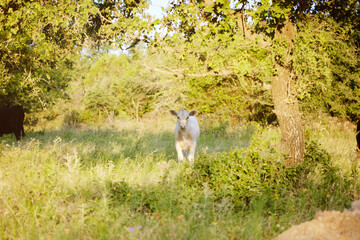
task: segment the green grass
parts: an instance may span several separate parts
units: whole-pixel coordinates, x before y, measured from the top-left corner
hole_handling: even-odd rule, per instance
[[[275,177],[270,183],[271,189],[265,190],[261,187],[262,183],[255,182],[254,186],[258,187],[257,193],[245,198],[224,196],[215,187],[218,181],[229,181],[219,173],[218,179],[204,173],[207,167],[217,169],[212,160],[217,161],[227,171],[228,167],[222,158],[232,160],[232,151],[244,156],[244,166],[261,166],[273,171],[273,167],[267,168],[266,161],[282,162],[282,158],[278,151],[280,136],[278,129],[271,127],[264,129],[255,124],[233,127],[221,125],[203,127],[197,150],[196,162],[194,168],[185,163],[179,164],[175,161],[176,155],[172,130],[172,123],[153,123],[138,123],[120,124],[110,128],[96,127],[85,129],[45,129],[28,132],[26,138],[19,144],[13,142],[15,137],[8,135],[3,137],[0,146],[0,239],[270,239],[291,226],[311,218],[318,209],[344,209],[358,192],[358,182],[351,178],[351,166],[330,176],[341,176],[339,189],[332,189],[331,184],[326,185],[326,175],[315,174],[323,170],[319,167],[306,177],[304,184],[296,183],[301,187],[289,187]],[[350,152],[351,147],[347,138],[350,134],[350,130],[342,130],[333,126],[338,141]],[[334,164],[340,166],[349,162],[347,154],[343,160],[340,153],[332,152]],[[311,138],[321,142],[329,132],[316,131],[316,126],[310,130],[312,134]],[[254,159],[264,160],[264,165],[254,165]],[[332,190],[332,196],[327,196],[328,189]],[[330,142],[329,146],[333,151],[337,151]],[[241,178],[237,183],[243,185]],[[275,172],[270,176],[277,176]]]

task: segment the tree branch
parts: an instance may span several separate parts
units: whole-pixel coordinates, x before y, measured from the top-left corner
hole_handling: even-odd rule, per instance
[[[143,63],[143,64],[148,70],[158,72],[165,74],[170,75],[177,77],[198,77],[217,76],[227,76],[233,74],[233,71],[229,70],[221,70],[220,72],[208,71],[210,72],[201,73],[197,73],[199,74],[193,73],[185,74],[183,71],[177,70],[166,71],[166,70],[148,66],[146,63]],[[169,69],[171,68],[166,67]]]

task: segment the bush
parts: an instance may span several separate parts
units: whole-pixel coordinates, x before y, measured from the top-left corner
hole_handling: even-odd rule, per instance
[[[226,200],[230,201],[236,209],[241,210],[246,206],[253,204],[261,199],[269,208],[268,213],[283,213],[289,210],[284,207],[290,203],[298,201],[297,196],[301,195],[317,208],[328,208],[331,204],[339,207],[346,197],[348,203],[350,202],[354,194],[349,186],[354,183],[354,178],[347,176],[343,176],[339,168],[333,165],[331,161],[331,156],[315,142],[311,142],[307,145],[304,163],[289,167],[285,165],[284,157],[277,147],[264,139],[259,132],[253,138],[249,148],[218,154],[213,154],[201,155],[196,161],[192,170],[187,169],[182,172],[177,180],[177,184],[186,186],[201,191],[208,187],[213,193],[216,202],[220,202]]]
[[[183,181],[188,185],[198,188],[203,188],[204,183],[208,183],[209,188],[214,192],[215,197],[219,200],[226,198],[230,199],[237,207],[242,207],[244,203],[248,203],[251,198],[269,188],[273,189],[277,191],[281,184],[287,185],[290,180],[286,179],[285,170],[284,158],[275,145],[271,146],[269,142],[264,141],[259,134],[253,138],[251,145],[248,148],[220,154],[201,155],[195,164],[193,170],[189,173],[184,171],[178,181]]]
[[[78,126],[80,122],[79,117],[79,112],[76,110],[73,110],[69,111],[69,112],[65,114],[64,119],[64,123],[69,126],[73,127],[77,127]]]
[[[235,120],[247,119],[247,120],[267,123],[271,123],[275,121],[271,99],[268,91],[261,90],[256,88],[256,83],[251,91],[246,90],[242,84],[238,84],[243,80],[238,78],[237,76],[225,77],[213,77],[208,77],[189,79],[189,89],[187,103],[189,107],[198,109],[200,112],[213,115],[220,118],[225,116]]]

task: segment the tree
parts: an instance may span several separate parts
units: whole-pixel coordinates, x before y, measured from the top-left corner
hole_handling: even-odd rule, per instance
[[[330,42],[324,41],[317,42],[316,53],[312,53],[303,59],[299,55],[303,55],[293,43],[298,41],[297,36],[301,36],[301,32],[296,29],[299,25],[305,22],[309,27],[312,20],[319,22],[324,21],[331,24],[330,31],[335,30],[334,23],[328,20],[326,14],[333,13],[334,8],[338,8],[340,3],[342,7],[347,6],[343,11],[350,10],[356,12],[360,7],[357,3],[357,8],[349,1],[345,4],[338,2],[336,5],[326,1],[321,1],[317,3],[310,1],[292,1],[271,1],[273,2],[261,1],[254,13],[258,16],[255,27],[260,32],[268,34],[272,42],[272,48],[275,52],[274,57],[274,63],[277,68],[277,73],[274,77],[272,83],[272,94],[275,108],[275,112],[278,118],[282,135],[282,147],[284,152],[289,154],[288,164],[292,165],[303,161],[305,148],[304,137],[304,129],[301,118],[301,114],[298,103],[299,93],[299,86],[310,85],[308,75],[312,77],[311,81],[315,81],[315,85],[321,85],[329,88],[339,79],[336,75],[339,68],[343,71],[352,71],[352,76],[359,75],[352,68],[356,68],[356,63],[350,61],[336,62],[330,61],[324,64],[323,60],[325,51],[321,49],[326,48],[327,57],[333,58],[338,54],[331,51],[331,47],[336,48],[336,52],[340,52],[352,59],[356,58],[356,53],[350,50],[354,45],[342,36],[337,31],[331,32]],[[302,65],[303,69],[298,68],[302,61],[312,59],[312,55],[316,55],[317,61],[316,65],[320,65],[323,71],[329,74],[323,79],[320,78],[325,74],[300,74],[304,71],[310,70],[313,67]],[[330,29],[322,29],[315,34],[323,37],[328,33]],[[353,78],[355,85],[359,86],[359,76]],[[310,87],[303,87],[303,91],[309,93]],[[353,21],[351,27],[355,27],[360,23]],[[339,46],[335,46],[331,41],[339,41]],[[334,20],[346,20],[346,18],[335,18],[333,14]],[[314,18],[315,15],[322,17],[322,20]],[[269,23],[264,28],[264,22]],[[300,79],[306,75],[305,79]],[[351,90],[350,85],[347,89]]]
[[[146,55],[143,49],[132,49],[131,54],[115,54],[107,53],[99,54],[97,59],[93,60],[85,58],[77,62],[74,68],[71,84],[68,86],[67,91],[71,100],[71,107],[73,111],[77,113],[77,121],[82,123],[110,119],[115,116],[123,118],[130,118],[138,121],[146,114],[150,113],[155,114],[163,114],[164,109],[169,108],[169,104],[177,101],[179,106],[183,106],[181,99],[183,98],[184,86],[173,77],[164,74],[159,72],[154,72],[150,69],[164,66],[171,67],[175,65],[175,61],[164,54],[158,54]],[[170,107],[174,107],[173,103]]]
[[[279,48],[290,55],[292,51],[292,42],[295,37],[295,29],[291,22],[286,22],[285,27],[286,31],[281,31],[281,27],[275,34],[273,33],[267,38],[262,38],[260,35],[256,36],[250,31],[247,25],[244,21],[244,16],[246,1],[238,2],[233,10],[230,5],[229,1],[191,1],[188,6],[183,2],[173,3],[170,12],[176,19],[169,19],[167,25],[170,26],[170,30],[179,30],[184,32],[185,39],[193,44],[198,42],[198,38],[203,38],[202,44],[206,46],[204,53],[199,53],[199,50],[193,50],[198,57],[207,67],[207,69],[219,75],[225,74],[228,75],[236,73],[240,79],[243,74],[247,81],[251,80],[251,76],[257,76],[254,78],[264,86],[271,81],[272,89],[272,97],[277,117],[279,122],[282,134],[282,150],[289,155],[288,163],[292,164],[302,160],[304,156],[304,131],[301,121],[301,116],[297,102],[294,84],[295,78],[292,78],[291,70],[291,58],[287,58],[279,54],[277,57],[278,61],[267,62],[264,69],[261,74],[256,74],[254,67],[265,61],[265,59],[273,56],[272,50]],[[257,56],[252,60],[255,54],[244,46],[242,42],[248,42],[252,45],[260,44],[263,49],[268,53],[263,56]],[[259,20],[261,16],[267,15],[268,6],[264,4],[252,14]],[[244,59],[246,63],[247,68],[240,72],[235,70],[239,69],[240,59]],[[220,51],[223,48],[235,54],[226,56]],[[280,38],[280,44],[272,43],[271,38]],[[209,53],[209,49],[217,49],[216,53]],[[274,73],[271,65],[275,65],[276,69]],[[231,46],[235,49],[240,49],[240,51],[231,50]],[[230,56],[233,61],[228,65]],[[188,19],[189,14],[193,20]],[[286,13],[280,13],[281,16]]]
[[[145,33],[149,26],[144,10],[149,4],[149,0],[91,1],[93,0],[77,1],[28,0],[18,1],[5,0],[0,3],[0,63],[0,104],[7,105],[18,103],[23,104],[27,109],[43,107],[52,102],[59,96],[64,96],[63,91],[69,80],[68,70],[72,68],[73,61],[77,59],[80,51],[85,51],[95,46],[98,50],[106,47],[106,45],[115,45],[119,47],[132,47],[145,38]]]
[[[269,89],[267,84],[271,83],[271,91],[274,111],[278,119],[282,135],[282,151],[288,155],[287,164],[292,165],[303,161],[305,148],[304,139],[304,129],[298,100],[309,94],[312,89],[318,89],[327,94],[326,89],[330,89],[332,85],[340,79],[335,72],[336,68],[350,72],[355,86],[359,87],[359,77],[357,71],[357,62],[351,61],[336,62],[333,51],[327,51],[330,46],[354,59],[358,59],[356,52],[349,50],[355,46],[353,41],[348,41],[336,32],[331,33],[332,39],[344,43],[340,47],[326,41],[312,42],[307,47],[316,51],[305,56],[299,51],[299,47],[294,42],[301,43],[301,38],[308,30],[307,26],[315,19],[311,16],[320,16],[314,20],[320,23],[329,19],[329,8],[320,11],[316,6],[326,5],[326,1],[319,2],[305,1],[257,1],[252,4],[248,1],[237,1],[233,2],[221,0],[215,1],[173,1],[168,11],[168,15],[163,23],[171,33],[162,43],[168,47],[186,62],[190,63],[187,69],[183,69],[184,74],[190,76],[195,72],[202,77],[207,76],[228,76],[235,75],[237,79],[246,81],[248,89],[259,83],[262,89]],[[316,68],[322,68],[327,75],[318,72],[314,77],[313,65],[306,66],[303,64],[316,58]],[[330,28],[315,32],[316,37],[321,36],[335,28]],[[254,54],[253,46],[257,46],[263,54]],[[320,60],[327,52],[330,60],[326,62]],[[351,10],[358,14],[359,6],[351,6]],[[352,22],[348,28],[353,32]],[[300,24],[302,33],[297,29]],[[244,21],[251,17],[253,21]],[[346,86],[346,89],[351,90],[351,86]],[[331,5],[332,9],[339,5]],[[315,79],[315,84],[311,82]]]

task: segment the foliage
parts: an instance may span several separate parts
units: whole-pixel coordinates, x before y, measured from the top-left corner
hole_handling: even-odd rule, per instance
[[[205,1],[192,2],[188,4],[180,1],[170,5],[163,23],[167,31],[172,33],[162,41],[155,42],[155,46],[163,49],[181,63],[181,68],[173,69],[174,73],[183,81],[187,82],[189,86],[187,105],[193,108],[198,108],[204,113],[212,115],[230,116],[236,119],[245,118],[253,120],[265,121],[271,113],[272,105],[270,94],[268,89],[273,71],[268,52],[262,48],[262,37],[260,36],[250,39],[244,36],[240,28],[239,9],[233,9],[229,1],[219,1],[212,3]]]
[[[252,139],[252,141],[248,148],[241,149],[234,151],[200,156],[196,162],[192,171],[185,170],[179,177],[177,185],[184,184],[191,188],[202,190],[207,187],[212,191],[216,202],[227,201],[232,202],[235,211],[241,211],[254,200],[263,195],[270,206],[269,212],[283,214],[286,209],[281,208],[277,209],[277,204],[273,200],[284,199],[288,194],[297,196],[302,195],[303,189],[313,189],[318,191],[318,201],[322,201],[323,207],[329,204],[328,193],[333,192],[332,196],[338,201],[342,198],[351,201],[351,196],[347,195],[345,188],[355,181],[349,176],[343,177],[339,168],[335,166],[331,161],[331,156],[315,142],[310,142],[306,148],[305,162],[288,168],[285,164],[284,157],[277,147],[272,143],[264,140],[259,131]]]
[[[258,33],[263,33],[267,35],[271,39],[275,38],[275,32],[280,29],[282,25],[289,17],[291,10],[291,5],[294,2],[288,1],[273,1],[263,0],[256,2],[256,7],[252,9],[249,9],[249,15],[253,21],[254,31]]]
[[[299,24],[298,36],[295,43],[294,66],[295,71],[298,77],[302,81],[298,81],[298,95],[302,102],[305,111],[313,111],[321,108],[324,112],[328,112],[333,116],[337,116],[355,121],[360,116],[358,114],[360,107],[358,100],[360,96],[360,77],[358,55],[354,47],[352,38],[347,35],[351,28],[341,27],[331,19],[318,19],[314,17],[305,26]]]
[[[199,1],[187,3],[186,1],[174,1],[167,10],[167,15],[163,20],[163,25],[170,34],[165,37],[166,41],[156,42],[156,46],[174,53],[174,57],[183,63],[182,69],[177,69],[186,79],[190,86],[188,105],[200,108],[207,113],[213,113],[225,108],[225,114],[243,117],[249,112],[248,119],[264,121],[271,118],[272,103],[269,85],[276,74],[275,63],[284,64],[284,62],[293,64],[296,93],[303,111],[310,112],[320,108],[332,115],[354,120],[359,106],[357,99],[359,80],[356,30],[357,22],[344,14],[347,11],[357,13],[358,6],[352,2],[341,3],[336,1],[328,4],[322,1],[314,3],[307,1],[271,1],[263,0],[251,4],[247,1],[237,1],[233,3],[226,1]],[[298,25],[293,48],[289,53],[287,42],[281,41],[275,35],[288,20]],[[350,6],[336,17],[333,10],[345,5]],[[245,21],[248,17],[252,21]]]
[[[249,14],[254,21],[254,29],[260,33],[264,33],[273,38],[272,51],[274,60],[282,64],[286,61],[292,63],[296,80],[296,91],[304,112],[312,112],[316,109],[321,109],[333,116],[337,116],[355,121],[359,116],[357,112],[360,107],[358,103],[360,78],[359,72],[358,37],[358,21],[353,19],[358,15],[359,4],[352,1],[319,1],[314,3],[310,1],[259,1],[256,9],[250,9]],[[275,35],[275,31],[282,32],[281,28],[287,19],[291,20],[297,27],[293,50],[287,50],[288,44],[280,41]]]
[[[61,1],[56,4],[50,1],[45,2],[29,1],[5,1],[0,4],[1,40],[2,44],[0,49],[1,55],[0,59],[1,63],[0,77],[1,81],[1,93],[0,95],[2,103],[27,103],[26,106],[30,108],[32,104],[39,104],[47,102],[54,91],[64,88],[66,81],[66,71],[64,76],[60,73],[70,64],[70,54],[74,48],[81,41],[81,37],[80,31],[87,22],[86,18],[81,16],[91,15],[95,9],[85,7],[82,13],[76,12],[76,6],[72,3]],[[61,19],[57,16],[59,12],[63,13]],[[87,1],[82,4],[85,6],[92,2]],[[76,20],[71,23],[72,19]]]
[[[89,0],[80,2],[70,1],[33,1],[2,1],[0,5],[0,53],[0,99],[1,105],[15,104],[15,103],[24,105],[26,109],[37,109],[55,101],[57,97],[64,97],[64,90],[69,80],[69,72],[80,51],[90,50],[91,46],[105,47],[103,43],[105,39],[117,40],[117,45],[127,44],[135,46],[145,29],[151,28],[144,16],[144,10],[148,5],[148,1],[110,1],[101,2]]]
[[[233,202],[236,208],[241,209],[244,205],[248,204],[250,199],[254,196],[261,194],[266,189],[273,189],[274,193],[284,189],[284,186],[288,186],[290,180],[284,174],[285,165],[283,155],[274,146],[268,145],[271,143],[262,140],[260,135],[253,137],[249,147],[244,149],[240,149],[233,152],[226,152],[221,154],[203,155],[196,161],[193,171],[189,174],[185,171],[179,179],[191,187],[202,188],[206,185],[213,192],[217,200],[228,199]]]
[[[133,119],[140,120],[146,113],[159,111],[170,104],[175,106],[174,102],[181,100],[184,88],[180,83],[174,81],[172,77],[165,77],[161,74],[152,71],[146,68],[147,64],[155,66],[155,58],[157,64],[171,64],[171,60],[165,55],[156,55],[146,56],[140,51],[133,51],[133,55],[129,56],[125,54],[118,55],[105,53],[100,56],[85,68],[81,64],[75,68],[73,77],[78,79],[68,89],[69,94],[77,105],[77,109],[80,113],[79,117],[81,122],[94,121],[100,120],[110,116],[129,117]],[[84,58],[84,62],[89,61]]]

